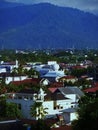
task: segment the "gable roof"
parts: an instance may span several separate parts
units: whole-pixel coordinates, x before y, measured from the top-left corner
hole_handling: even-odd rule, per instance
[[[70,99],[66,97],[65,96],[65,95],[61,93],[54,93],[52,96],[52,100],[61,100]]]
[[[48,88],[48,90],[49,90],[53,93],[58,89],[53,87],[52,88]]]
[[[80,97],[84,95],[84,93],[77,87],[72,87],[74,86],[70,87],[66,87],[58,88],[62,93],[67,94],[75,94],[79,96]]]

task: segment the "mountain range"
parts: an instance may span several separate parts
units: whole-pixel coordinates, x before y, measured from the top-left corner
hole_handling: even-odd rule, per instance
[[[61,7],[47,3],[43,3],[31,5],[25,5],[21,4],[9,3],[3,1],[1,2],[0,3],[0,49],[42,49],[49,48],[47,49],[56,48],[70,48],[74,46],[76,48],[84,48],[88,47],[89,48],[98,48],[98,16],[86,12],[80,11],[80,10],[67,7]]]

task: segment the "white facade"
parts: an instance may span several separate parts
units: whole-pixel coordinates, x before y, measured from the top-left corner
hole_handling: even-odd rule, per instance
[[[6,73],[6,68],[0,68],[0,73]]]
[[[46,118],[48,118],[52,116],[56,116],[54,115],[63,113],[61,111],[65,109],[67,109],[73,107],[73,103],[72,105],[73,99],[69,98],[71,99],[68,98],[67,100],[66,98],[62,100],[44,100],[44,96],[46,95],[41,89],[38,94],[36,93],[32,94],[28,94],[24,93],[26,94],[21,93],[17,93],[13,95],[14,94],[8,94],[8,97],[7,102],[13,102],[19,105],[21,109],[22,114],[24,118],[32,119],[30,112],[30,109],[32,105],[33,105],[35,101],[42,101],[43,108],[49,108],[47,109],[46,110],[48,114],[47,113]]]
[[[46,64],[51,65],[57,64],[57,61],[47,61],[49,62]]]
[[[10,68],[10,71],[11,73],[14,68],[18,68],[19,67],[18,60],[16,60],[15,63],[13,63],[1,61],[0,66],[5,68],[8,67]]]
[[[28,76],[15,76],[11,77],[13,76],[9,76],[5,78],[5,83],[8,84],[13,81],[20,81],[24,80],[28,78]]]
[[[62,114],[64,119],[66,123],[67,124],[68,124],[77,119],[78,115],[75,109],[74,108],[71,108],[63,110],[63,113]]]

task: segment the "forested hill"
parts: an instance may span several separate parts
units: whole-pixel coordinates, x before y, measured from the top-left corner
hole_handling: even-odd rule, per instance
[[[69,48],[73,46],[76,48],[83,48],[87,47],[92,48],[98,48],[98,17],[92,14],[88,13],[75,9],[64,7],[60,7],[52,5],[47,3],[42,3],[44,4],[27,5],[2,8],[0,8],[0,47],[17,49],[24,49],[41,48],[39,49],[46,48]]]
[[[25,5],[24,4],[12,2],[8,2],[4,0],[0,0],[0,8],[6,8],[19,6]]]

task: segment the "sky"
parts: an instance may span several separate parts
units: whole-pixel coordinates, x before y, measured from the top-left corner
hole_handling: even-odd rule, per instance
[[[91,12],[97,14],[98,14],[98,0],[4,0],[6,1],[15,2],[19,3],[32,4],[44,2],[45,3],[46,2],[50,2],[48,3],[54,4],[60,6],[70,7],[79,9],[85,11]]]

